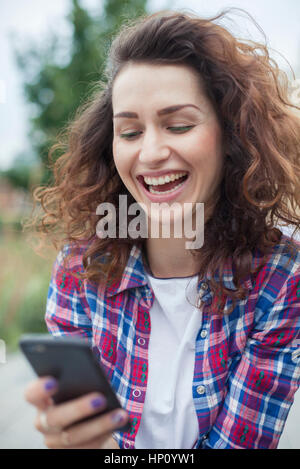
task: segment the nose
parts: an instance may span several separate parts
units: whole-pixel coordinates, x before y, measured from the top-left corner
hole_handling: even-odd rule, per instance
[[[163,138],[158,130],[147,130],[144,134],[139,155],[139,161],[145,165],[150,166],[158,167],[162,163],[169,158],[170,154],[170,150]]]

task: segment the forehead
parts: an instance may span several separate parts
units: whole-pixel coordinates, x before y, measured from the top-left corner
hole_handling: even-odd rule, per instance
[[[177,98],[188,99],[195,101],[203,99],[204,95],[204,88],[202,80],[195,70],[185,65],[173,65],[147,64],[144,63],[140,64],[128,64],[120,71],[116,78],[113,87],[112,94],[113,108],[129,104],[133,101],[138,102],[150,101],[154,103],[156,99],[169,101]]]

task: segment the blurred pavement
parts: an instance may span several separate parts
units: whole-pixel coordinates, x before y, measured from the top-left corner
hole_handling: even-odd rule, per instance
[[[43,437],[34,427],[33,423],[35,418],[36,412],[34,408],[24,400],[23,396],[25,387],[35,376],[30,366],[20,353],[7,356],[7,361],[4,365],[0,363],[0,449],[47,449],[43,443]],[[279,443],[278,449],[300,449],[300,390],[298,390],[295,396],[295,400],[288,417],[285,428]]]
[[[33,379],[35,379],[35,374],[26,361],[20,353],[11,355],[7,355],[5,364],[0,364],[0,449],[39,449],[46,448],[43,442],[43,437],[34,427],[33,423],[35,418],[36,412],[34,408],[24,400],[24,390],[27,384]]]

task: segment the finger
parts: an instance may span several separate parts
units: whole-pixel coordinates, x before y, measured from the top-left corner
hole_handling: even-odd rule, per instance
[[[95,392],[76,399],[49,407],[46,413],[47,422],[49,427],[61,428],[65,428],[86,417],[88,417],[105,409],[107,404],[105,396]],[[43,427],[39,430],[43,432]]]
[[[118,409],[118,410],[111,412],[105,414],[94,418],[86,422],[79,424],[73,426],[65,431],[67,437],[63,438],[71,445],[74,446],[79,445],[88,441],[93,440],[102,436],[110,434],[121,427],[127,422],[128,418],[127,412],[122,409]]]
[[[45,377],[39,378],[29,383],[25,390],[24,395],[25,400],[31,404],[35,406],[41,410],[43,410],[54,403],[53,399],[50,397],[57,392],[58,388],[58,382],[54,378],[50,376]]]
[[[45,411],[41,411],[39,410],[35,419],[34,424],[35,428],[41,433],[45,434],[60,433],[62,430],[62,428],[57,427],[49,427],[47,420],[47,419],[47,414]],[[47,421],[43,423],[43,421],[42,417],[46,420]]]
[[[111,435],[110,435],[99,438],[99,437],[95,439],[77,446],[72,447],[72,449],[120,449],[119,445],[117,443]]]
[[[117,411],[110,412],[102,416],[93,418],[87,422],[75,425],[58,434],[53,435],[47,434],[45,441],[46,445],[50,448],[77,447],[87,444],[91,441],[103,441],[108,437],[110,437],[112,432],[120,428],[128,421],[128,413],[122,409],[118,409]]]
[[[50,449],[120,449],[116,442],[115,445],[111,443],[112,438],[108,435],[102,437],[98,437],[94,440],[83,443],[77,446],[71,446],[66,444],[62,444],[61,439],[59,442],[50,439],[50,435],[46,435],[44,439],[45,445]]]

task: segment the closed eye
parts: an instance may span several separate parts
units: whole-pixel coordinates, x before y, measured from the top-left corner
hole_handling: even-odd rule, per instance
[[[180,126],[182,127],[176,126],[178,127],[168,127],[168,129],[172,129],[172,131],[180,131],[178,132],[183,133],[194,127],[195,126]]]
[[[178,126],[176,127],[167,127],[168,130],[169,128],[172,132],[179,133],[184,133],[196,126]],[[130,132],[132,133],[120,134],[121,139],[122,138],[129,139],[132,139],[141,133],[142,132]]]

